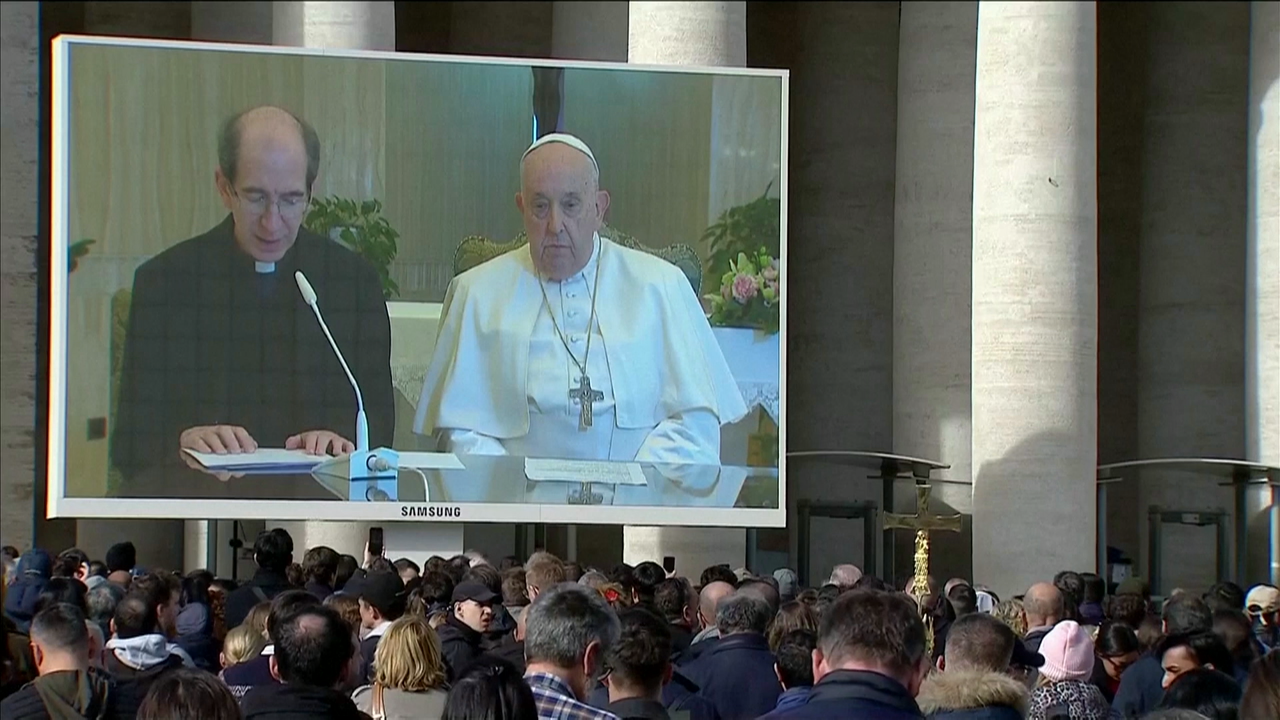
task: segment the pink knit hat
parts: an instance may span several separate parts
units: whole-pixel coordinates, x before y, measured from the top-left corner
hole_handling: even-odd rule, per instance
[[[1089,634],[1074,621],[1061,621],[1049,633],[1044,636],[1039,651],[1046,661],[1039,672],[1051,681],[1058,682],[1070,680],[1088,680],[1094,667],[1094,644]]]

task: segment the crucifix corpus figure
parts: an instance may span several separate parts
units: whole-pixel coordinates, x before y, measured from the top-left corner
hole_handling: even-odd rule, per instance
[[[955,532],[960,532],[962,528],[962,516],[958,514],[950,515],[935,515],[929,513],[929,502],[931,494],[931,485],[916,485],[917,511],[914,515],[885,513],[884,529],[911,529],[916,531],[915,546],[913,587],[921,604],[928,591],[930,544],[929,532],[933,530]],[[932,624],[926,618],[927,650],[932,653],[933,639]]]
[[[589,376],[583,374],[579,379],[578,387],[570,389],[570,398],[580,403],[579,420],[579,430],[585,431],[593,425],[593,409],[594,403],[603,401],[604,397],[603,392],[592,388]]]

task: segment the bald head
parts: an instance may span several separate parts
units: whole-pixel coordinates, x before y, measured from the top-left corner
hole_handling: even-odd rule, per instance
[[[699,604],[699,616],[703,627],[715,626],[716,611],[719,604],[722,599],[731,595],[735,592],[735,588],[727,582],[717,581],[708,584],[701,590]]]
[[[1023,604],[1029,628],[1042,627],[1055,625],[1062,620],[1064,610],[1062,593],[1053,583],[1037,583],[1029,588],[1023,599]]]
[[[234,186],[241,181],[241,168],[246,159],[260,156],[265,152],[281,152],[292,157],[286,159],[302,162],[303,176],[299,181],[309,193],[318,173],[320,149],[318,137],[312,127],[294,114],[276,106],[258,106],[232,117],[224,124],[219,141],[219,171]]]
[[[833,585],[837,585],[843,589],[851,589],[861,578],[863,574],[861,570],[857,566],[850,564],[841,564],[834,567],[830,576],[828,583]]]

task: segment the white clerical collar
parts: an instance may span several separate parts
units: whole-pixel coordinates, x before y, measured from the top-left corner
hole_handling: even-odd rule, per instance
[[[586,265],[577,273],[559,282],[548,279],[543,281],[552,286],[561,286],[565,283],[573,282],[581,279],[589,285],[592,285],[593,276],[595,271],[595,267],[598,263],[602,248],[602,240],[598,233],[593,234],[593,247],[591,256]]]
[[[254,264],[255,272],[261,274],[267,274],[274,273],[277,265],[273,262],[265,262],[255,261]]]

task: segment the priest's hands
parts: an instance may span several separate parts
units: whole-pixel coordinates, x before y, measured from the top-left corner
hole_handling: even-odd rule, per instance
[[[258,444],[243,427],[227,425],[214,425],[210,426],[196,426],[183,431],[180,436],[180,448],[204,453],[227,454],[251,453],[257,450]]]
[[[355,451],[355,444],[328,430],[313,430],[289,437],[286,441],[285,448],[290,450],[301,449],[312,455],[340,455],[349,454]]]

